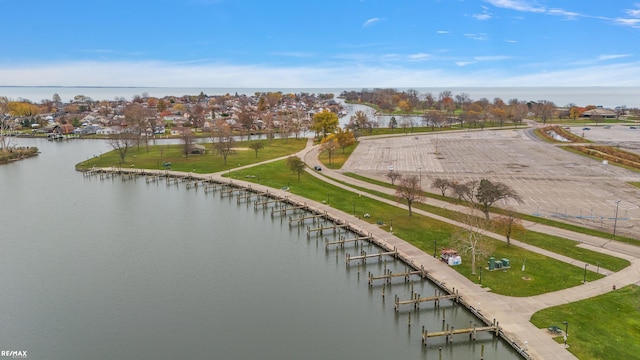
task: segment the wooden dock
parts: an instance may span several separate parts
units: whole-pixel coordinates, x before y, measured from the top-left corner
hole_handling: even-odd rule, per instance
[[[425,346],[427,345],[427,338],[435,337],[446,336],[446,343],[452,343],[454,335],[465,334],[469,334],[469,340],[476,340],[477,334],[479,332],[492,332],[496,336],[500,336],[500,328],[498,323],[494,321],[492,325],[480,327],[474,325],[467,328],[455,329],[454,327],[448,328],[443,331],[428,332],[423,326],[421,331],[422,337],[422,345]]]
[[[427,302],[433,302],[436,307],[440,307],[440,301],[452,299],[454,302],[458,302],[462,299],[455,289],[452,294],[442,295],[437,295],[430,297],[420,297],[420,295],[415,293],[411,296],[413,297],[409,300],[400,300],[396,294],[394,301],[394,307],[396,312],[398,312],[400,305],[406,305],[413,304],[415,309],[419,309],[420,303]]]
[[[307,227],[307,236],[314,232],[319,232],[317,233],[321,234],[326,230],[331,230],[335,233],[337,229],[344,228],[348,228],[348,223],[340,224],[333,222],[332,225],[326,226],[322,226],[315,228]]]
[[[340,237],[340,240],[329,242],[326,243],[324,247],[329,248],[329,246],[336,245],[341,246],[339,247],[344,248],[344,245],[347,243],[362,241],[371,241],[373,236],[369,235],[367,236],[359,236],[349,239],[345,239],[345,237]]]
[[[386,271],[386,274],[382,275],[374,276],[373,273],[369,272],[368,281],[369,286],[372,287],[375,280],[384,280],[389,284],[391,283],[391,279],[398,278],[403,277],[405,282],[409,282],[410,277],[413,275],[420,275],[423,279],[425,276],[425,271],[423,267],[421,270],[413,271],[408,271],[400,273],[392,273],[390,269]]]
[[[397,248],[396,249],[395,247],[393,251],[385,252],[380,251],[379,253],[369,254],[368,254],[364,251],[361,252],[361,255],[357,256],[351,256],[351,255],[347,253],[346,256],[346,263],[348,264],[353,260],[361,260],[365,265],[367,259],[377,257],[380,261],[382,258],[382,256],[391,256],[395,258],[398,258],[398,253]]]
[[[302,216],[296,217],[290,216],[289,219],[289,225],[291,226],[295,223],[299,224],[297,225],[301,225],[308,219],[312,219],[314,224],[321,219],[322,219],[326,218],[324,214],[319,214],[312,213],[305,215],[304,213]]]
[[[271,212],[271,216],[274,217],[275,213],[279,213],[280,216],[284,216],[286,215],[288,211],[293,211],[306,208],[306,205],[302,205],[285,206],[285,207],[279,209],[273,208]]]

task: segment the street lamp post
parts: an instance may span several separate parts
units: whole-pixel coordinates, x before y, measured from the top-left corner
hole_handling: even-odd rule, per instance
[[[565,321],[563,323],[565,326],[564,342],[564,346],[567,347],[568,328],[568,323],[569,322]]]
[[[586,264],[585,263],[584,270],[583,284],[586,284],[586,277],[587,267],[590,265]]]
[[[434,239],[434,250],[433,257],[435,258],[437,257],[436,252],[437,254],[437,239]]]
[[[479,268],[479,283],[481,286],[482,282],[482,266],[477,267]]]
[[[421,166],[418,168],[419,172],[419,181],[420,187],[422,183],[421,178],[421,172],[422,166]]]
[[[614,226],[613,231],[612,238],[615,238],[616,229],[617,225],[618,213],[619,208],[619,204],[621,201],[621,199],[618,199],[614,202],[616,202],[616,208],[614,220]]]

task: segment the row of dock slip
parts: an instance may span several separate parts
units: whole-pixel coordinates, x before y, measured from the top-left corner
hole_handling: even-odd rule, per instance
[[[384,280],[382,287],[382,296],[394,286],[391,280],[395,278],[403,278],[406,283],[410,277],[417,277],[421,280],[428,279],[440,289],[439,293],[431,297],[423,297],[418,294],[402,301],[398,296],[394,300],[394,308],[397,315],[400,311],[400,306],[413,305],[416,312],[420,311],[420,303],[432,302],[435,309],[440,307],[441,302],[446,301],[450,304],[459,304],[473,312],[486,326],[475,326],[468,328],[459,328],[454,331],[445,331],[444,324],[437,331],[427,330],[421,335],[423,339],[440,336],[446,339],[445,343],[450,343],[455,335],[466,333],[473,333],[473,341],[477,332],[486,331],[485,327],[492,327],[494,335],[503,336],[499,328],[466,303],[454,289],[449,289],[442,283],[435,279],[422,267],[416,267],[410,256],[389,245],[387,241],[340,218],[342,214],[338,215],[325,205],[313,202],[299,201],[297,197],[260,186],[243,185],[233,180],[209,177],[202,175],[183,174],[177,175],[167,171],[155,171],[151,172],[133,169],[117,169],[95,169],[85,172],[85,176],[100,176],[101,179],[121,176],[123,181],[143,176],[148,184],[165,182],[167,186],[185,183],[186,189],[202,189],[204,193],[219,193],[222,198],[235,197],[238,203],[244,202],[253,206],[256,211],[262,210],[270,212],[272,218],[278,218],[288,221],[289,226],[305,226],[308,238],[313,235],[320,236],[332,232],[336,240],[324,239],[326,249],[335,248],[338,257],[338,249],[344,251],[347,246],[355,246],[360,243],[368,243],[379,248],[378,252],[367,252],[361,249],[359,255],[344,254],[347,266],[354,262],[358,263],[358,275],[360,266],[367,266],[367,260],[376,260],[380,263],[383,259],[390,258],[394,261],[399,261],[414,269],[399,273],[385,272],[380,275],[368,274],[369,287],[377,280]],[[314,225],[305,225],[309,221]],[[406,314],[411,318],[411,312]]]

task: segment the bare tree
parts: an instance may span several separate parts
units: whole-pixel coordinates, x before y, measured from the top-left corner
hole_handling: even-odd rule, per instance
[[[475,186],[473,182],[464,183],[460,183],[454,180],[451,184],[451,188],[458,198],[460,200],[473,201],[473,190]]]
[[[413,176],[404,177],[400,178],[398,187],[396,191],[396,195],[402,198],[407,201],[409,212],[409,216],[412,216],[412,204],[417,201],[420,201],[424,199],[423,191],[420,185],[419,178],[418,176],[412,175]]]
[[[392,185],[394,185],[395,181],[403,176],[399,173],[395,171],[389,171],[386,175],[391,181]]]
[[[122,133],[113,135],[107,140],[108,145],[117,152],[120,158],[120,164],[122,164],[125,160],[126,155],[130,148],[136,145],[137,141],[137,135],[130,132],[123,131]]]
[[[506,237],[507,243],[509,245],[511,245],[510,241],[512,236],[515,235],[517,236],[525,233],[526,229],[523,224],[521,219],[515,217],[514,211],[508,211],[506,216],[501,216],[495,217],[492,221],[492,228],[498,233]]]
[[[321,142],[321,151],[325,152],[328,154],[329,158],[329,163],[332,164],[333,158],[333,156],[338,147],[338,145],[335,134],[330,134],[330,135],[323,138]]]
[[[486,179],[481,179],[475,191],[475,198],[478,202],[480,209],[485,215],[486,221],[490,221],[489,213],[490,207],[497,201],[505,199],[512,199],[519,203],[523,202],[518,193],[506,184],[499,182],[492,182]]]
[[[223,120],[216,121],[216,126],[212,128],[211,135],[213,144],[213,148],[223,157],[224,164],[226,165],[228,156],[233,152],[233,145],[236,143],[233,137],[231,128],[227,122]]]
[[[458,220],[460,224],[456,231],[453,234],[453,243],[461,252],[470,254],[471,260],[471,273],[476,275],[476,264],[479,257],[485,257],[490,255],[494,249],[493,242],[482,234],[484,222],[482,218],[474,215],[473,207],[469,207],[467,211],[468,212],[460,213]]]
[[[452,186],[452,184],[449,180],[440,178],[435,178],[431,184],[431,188],[439,190],[441,192],[442,196],[445,196],[446,190]]]
[[[192,145],[194,137],[191,128],[182,128],[182,130],[180,133],[180,138],[183,144],[183,153],[187,159],[192,149]]]

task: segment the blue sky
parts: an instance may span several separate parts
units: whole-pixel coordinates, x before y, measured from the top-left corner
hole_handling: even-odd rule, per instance
[[[0,0],[2,45],[0,52],[0,85],[224,87],[425,87],[448,86],[640,86],[640,0],[326,0],[322,1],[288,0],[118,0],[89,1]]]

